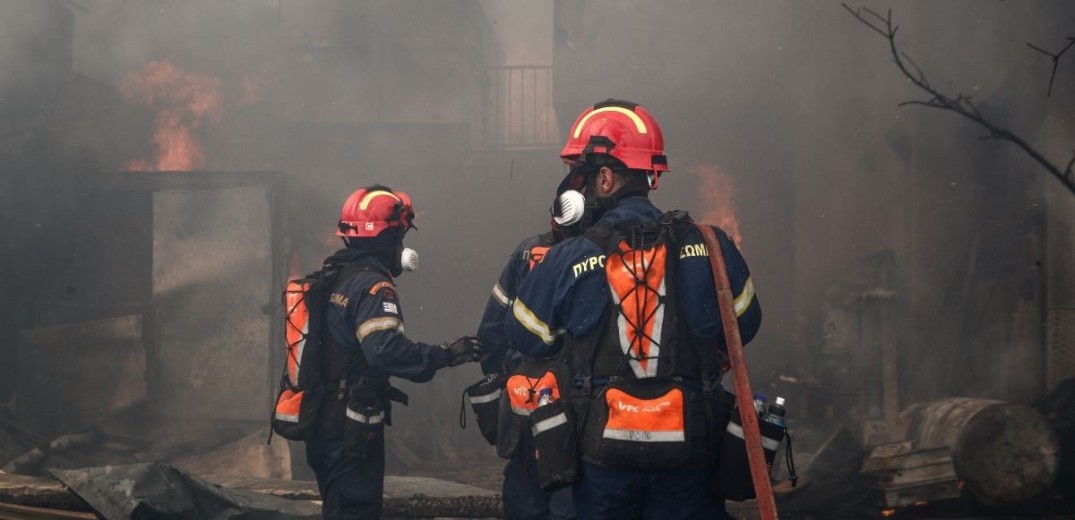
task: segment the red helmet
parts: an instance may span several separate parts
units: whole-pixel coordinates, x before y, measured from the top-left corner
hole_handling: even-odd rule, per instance
[[[413,228],[414,212],[410,197],[405,193],[380,186],[360,189],[351,194],[342,206],[338,227],[337,236],[346,237],[369,238],[376,236],[386,229],[393,227],[401,228],[405,231]]]
[[[572,127],[560,156],[567,162],[581,162],[587,154],[607,154],[618,159],[631,169],[653,172],[654,179],[662,172],[669,171],[664,151],[663,135],[660,127],[651,114],[639,105],[629,102],[610,99],[581,112]]]

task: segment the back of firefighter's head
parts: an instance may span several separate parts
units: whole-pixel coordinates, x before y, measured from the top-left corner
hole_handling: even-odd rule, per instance
[[[403,238],[407,231],[415,229],[414,222],[415,213],[410,197],[405,193],[379,184],[359,189],[352,193],[342,206],[336,234],[341,237],[348,248],[365,250],[382,260],[397,277],[402,271]]]
[[[583,110],[572,126],[560,156],[571,169],[561,189],[574,189],[584,191],[588,197],[615,198],[631,195],[647,195],[649,191],[657,188],[660,175],[668,170],[661,128],[649,112],[633,102],[610,99]]]

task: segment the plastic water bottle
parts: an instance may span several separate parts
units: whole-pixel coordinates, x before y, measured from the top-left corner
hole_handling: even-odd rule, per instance
[[[777,396],[773,404],[769,406],[768,413],[765,418],[766,421],[786,429],[786,422],[785,417],[786,415],[785,398]]]
[[[756,393],[754,397],[754,407],[759,417],[765,415],[767,410],[767,404],[768,400],[766,395],[762,393]]]
[[[553,393],[551,388],[542,388],[539,392],[538,403],[538,407],[544,406],[553,402],[554,400],[552,393]]]

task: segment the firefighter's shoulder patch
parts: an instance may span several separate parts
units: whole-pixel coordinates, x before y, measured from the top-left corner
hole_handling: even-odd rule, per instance
[[[395,287],[390,281],[382,281],[375,284],[370,288],[369,293],[371,295],[375,295],[380,294],[385,299],[395,300],[399,298]]]

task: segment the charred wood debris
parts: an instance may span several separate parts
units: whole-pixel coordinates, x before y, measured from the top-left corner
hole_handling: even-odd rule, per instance
[[[821,421],[799,418],[792,420],[802,477],[798,487],[790,487],[780,455],[773,472],[780,517],[795,519],[954,518],[1071,517],[1075,476],[1075,380],[1067,380],[1034,406],[971,398],[951,398],[915,404],[899,414],[903,431],[895,435],[900,441],[867,446],[850,422],[834,431]],[[242,512],[244,518],[314,518],[318,509],[307,507],[318,498],[314,483],[280,478],[244,477],[246,471],[268,476],[287,472],[275,466],[270,455],[258,457],[256,450],[266,449],[261,433],[242,437],[243,428],[221,432],[213,442],[203,441],[199,446],[150,442],[131,432],[131,424],[139,424],[138,411],[128,411],[87,431],[46,439],[7,419],[0,420],[0,464],[0,519],[43,508],[60,518],[129,518],[132,510],[163,511],[172,506],[200,518],[229,518]],[[484,489],[423,477],[389,477],[386,483],[386,513],[398,518],[500,518],[500,495]],[[817,391],[817,382],[806,375],[785,369],[768,374],[767,391],[808,395]],[[729,503],[729,509],[740,518],[753,518],[751,502]],[[153,494],[165,489],[182,489],[180,504]],[[141,483],[140,493],[123,492],[121,481]],[[238,474],[219,471],[223,465],[240,467]]]

